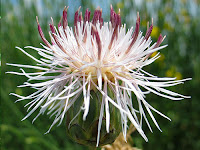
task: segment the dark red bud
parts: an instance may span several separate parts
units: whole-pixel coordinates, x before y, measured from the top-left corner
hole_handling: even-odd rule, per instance
[[[78,18],[78,11],[75,12],[74,21],[74,26],[77,26]]]
[[[146,40],[148,40],[148,38],[149,38],[151,33],[153,29],[153,25],[151,25],[147,31],[145,37]]]
[[[98,47],[98,60],[100,60],[101,56],[102,46],[100,38],[98,31],[97,31],[95,26],[93,24],[92,29],[93,27],[93,32],[96,38],[96,42]]]
[[[48,42],[44,36],[43,32],[39,23],[38,18],[36,15],[36,19],[38,26],[38,30],[41,37],[41,38],[47,47],[48,45],[49,49],[51,46],[49,42]]]
[[[49,24],[51,32],[54,33],[55,33],[54,25],[53,24]]]
[[[67,8],[66,5],[63,11],[63,28],[65,29],[68,24],[67,15],[68,6]]]
[[[82,13],[82,11],[78,17],[78,22],[81,22],[83,20]]]
[[[85,24],[88,20],[89,23],[90,19],[90,14],[91,12],[87,10],[89,9],[86,9],[84,18],[84,22]]]
[[[59,21],[58,25],[58,29],[61,25],[61,21]]]
[[[156,43],[155,47],[153,48],[156,48],[160,46],[160,45],[163,41],[165,37],[165,35],[163,38],[162,34],[160,34]]]
[[[98,9],[96,9],[94,13],[94,15],[92,21],[92,22],[95,26],[98,21],[99,21],[100,24],[103,19],[102,16],[102,10]]]
[[[133,46],[137,39],[139,33],[140,21],[139,12],[137,15],[137,18],[135,30],[132,36],[132,39],[131,43],[126,51],[127,54],[130,50],[132,46]]]

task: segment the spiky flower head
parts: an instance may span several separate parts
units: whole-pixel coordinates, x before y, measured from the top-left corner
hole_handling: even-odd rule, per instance
[[[54,116],[54,120],[50,128],[47,132],[56,124],[61,125],[66,113],[72,111],[70,108],[75,105],[79,98],[79,110],[72,120],[67,124],[70,125],[80,112],[83,112],[82,119],[86,120],[89,112],[98,105],[99,109],[98,116],[95,129],[97,130],[96,141],[97,147],[99,143],[102,123],[105,119],[105,124],[106,132],[109,133],[112,119],[110,115],[114,110],[109,107],[113,106],[118,109],[118,115],[121,121],[117,123],[122,127],[124,138],[126,138],[128,123],[128,119],[132,123],[143,138],[148,141],[142,129],[142,120],[145,120],[150,130],[152,130],[146,116],[144,109],[146,109],[156,126],[160,129],[151,111],[153,111],[170,120],[169,118],[151,106],[145,99],[145,94],[152,93],[173,100],[180,100],[187,97],[164,88],[180,84],[189,79],[177,80],[174,78],[160,78],[147,72],[142,68],[152,63],[159,57],[159,53],[153,57],[149,57],[153,53],[166,47],[168,45],[160,46],[164,38],[161,34],[157,41],[153,45],[150,35],[153,28],[153,23],[148,27],[145,36],[139,31],[140,23],[140,18],[138,12],[135,29],[131,28],[126,31],[126,25],[121,24],[120,10],[116,14],[111,5],[110,14],[110,22],[103,22],[102,14],[102,10],[98,8],[95,11],[92,20],[90,20],[90,11],[87,9],[83,18],[79,8],[75,13],[74,20],[74,27],[68,27],[67,12],[68,7],[64,8],[62,17],[57,27],[54,26],[53,19],[50,25],[50,36],[51,42],[47,41],[43,33],[37,17],[38,29],[39,33],[45,45],[41,44],[43,48],[38,48],[30,46],[26,47],[37,51],[41,58],[37,59],[21,48],[17,47],[22,52],[37,62],[37,66],[16,64],[7,64],[19,67],[22,72],[8,72],[14,74],[26,76],[29,81],[18,87],[31,87],[37,91],[28,96],[21,96],[14,93],[11,94],[20,98],[16,101],[28,100],[32,100],[27,104],[29,112],[22,120],[27,118],[38,109],[40,109],[39,113],[33,121],[39,116],[46,112]],[[32,73],[26,73],[23,68],[30,68],[40,70]],[[138,105],[138,111],[132,102],[136,101]],[[91,95],[97,93],[97,97]],[[28,82],[33,80],[37,83]]]

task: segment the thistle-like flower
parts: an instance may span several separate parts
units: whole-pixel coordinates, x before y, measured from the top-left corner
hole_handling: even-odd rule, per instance
[[[148,27],[145,36],[139,31],[140,23],[140,18],[138,12],[135,29],[131,28],[126,31],[126,25],[121,25],[120,9],[117,14],[111,6],[109,22],[103,22],[102,14],[102,10],[98,8],[95,10],[92,21],[90,18],[90,11],[87,9],[83,18],[79,8],[75,13],[74,20],[74,27],[68,27],[67,12],[68,7],[64,8],[62,17],[58,25],[58,27],[54,26],[53,19],[50,25],[50,36],[51,42],[47,41],[43,33],[37,17],[38,29],[40,35],[45,45],[41,44],[43,48],[38,48],[30,46],[26,47],[37,51],[41,58],[37,59],[21,48],[17,47],[22,52],[37,62],[37,66],[16,64],[7,64],[9,65],[19,67],[22,72],[7,72],[9,73],[26,76],[30,82],[35,79],[36,83],[26,82],[18,87],[31,87],[37,91],[28,96],[21,96],[14,93],[10,93],[20,98],[16,101],[28,100],[32,100],[27,104],[29,112],[22,120],[28,118],[36,109],[40,109],[39,114],[35,117],[33,121],[39,116],[44,113],[50,114],[55,117],[53,122],[50,128],[47,132],[56,124],[60,125],[68,112],[73,111],[70,108],[75,106],[77,99],[80,106],[78,111],[68,123],[68,128],[73,122],[80,112],[82,112],[82,120],[86,122],[89,113],[93,107],[96,108],[92,103],[99,106],[98,116],[95,130],[97,130],[96,141],[96,147],[101,143],[100,136],[102,127],[102,123],[105,119],[105,129],[108,134],[110,131],[113,110],[117,108],[121,123],[117,122],[122,128],[124,138],[126,138],[128,123],[128,119],[132,123],[144,139],[148,141],[142,129],[142,120],[145,120],[150,130],[152,130],[146,116],[144,109],[146,109],[156,126],[160,130],[159,126],[151,111],[153,111],[170,120],[169,118],[151,106],[145,99],[145,94],[152,93],[173,100],[179,100],[189,97],[164,89],[168,87],[180,84],[189,79],[177,80],[168,77],[160,78],[147,72],[142,68],[152,63],[159,57],[159,53],[153,57],[149,57],[153,53],[166,47],[168,45],[160,46],[165,37],[160,35],[156,43],[153,44],[150,36],[153,28],[153,23]],[[36,72],[28,73],[23,68],[29,68],[37,70]],[[132,102],[136,101],[138,105],[138,111]],[[96,99],[92,94],[97,93]]]

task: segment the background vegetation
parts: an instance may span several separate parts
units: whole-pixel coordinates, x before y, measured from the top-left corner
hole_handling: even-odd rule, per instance
[[[104,21],[109,21],[109,9],[111,2],[115,10],[121,9],[122,22],[127,24],[127,28],[135,26],[136,12],[139,11],[141,18],[142,31],[146,33],[146,27],[147,21],[151,21],[152,16],[154,19],[154,27],[152,35],[154,43],[161,32],[166,38],[163,44],[168,44],[168,47],[161,51],[161,58],[151,65],[144,69],[156,75],[161,76],[177,77],[177,79],[192,77],[192,81],[189,81],[182,85],[177,86],[169,89],[185,95],[191,95],[192,99],[187,99],[180,101],[171,101],[167,99],[161,98],[152,94],[148,95],[147,100],[156,108],[171,118],[173,122],[170,122],[156,114],[155,115],[160,126],[163,131],[162,134],[151,122],[154,133],[150,132],[144,123],[144,130],[149,140],[147,144],[137,132],[132,133],[132,137],[134,142],[133,145],[139,148],[146,150],[156,149],[161,150],[184,150],[189,149],[196,150],[200,149],[200,140],[199,136],[200,130],[200,103],[199,99],[200,95],[199,91],[200,87],[200,4],[199,0],[150,0],[146,1],[142,0],[111,0],[80,1],[60,0],[53,1],[43,0],[1,0],[1,48],[2,52],[1,63],[1,123],[0,127],[1,131],[1,150],[15,150],[19,149],[28,150],[39,150],[46,149],[50,150],[79,149],[88,149],[85,147],[77,144],[66,137],[64,122],[60,127],[54,127],[48,135],[43,135],[48,129],[52,121],[46,115],[39,117],[33,125],[31,122],[34,117],[34,115],[22,122],[20,121],[27,113],[24,106],[27,102],[14,103],[17,97],[9,96],[9,93],[13,92],[23,95],[29,95],[32,91],[32,89],[23,88],[23,89],[16,87],[26,81],[26,77],[5,74],[6,71],[18,71],[18,68],[6,66],[7,62],[11,63],[28,64],[37,64],[14,47],[16,46],[23,47],[29,45],[37,47],[41,47],[39,43],[42,42],[37,31],[37,27],[35,17],[37,15],[47,38],[49,29],[50,17],[54,17],[54,22],[58,22],[62,13],[64,6],[69,6],[69,11],[68,16],[70,25],[73,25],[73,19],[74,13],[81,5],[83,13],[87,7],[93,12],[98,5],[103,9]],[[26,50],[38,58],[38,55],[32,51]]]

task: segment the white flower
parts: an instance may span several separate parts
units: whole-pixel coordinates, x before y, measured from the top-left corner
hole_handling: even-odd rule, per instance
[[[7,64],[19,67],[22,72],[7,72],[9,73],[26,76],[29,81],[18,87],[31,87],[37,91],[28,96],[21,96],[14,93],[10,93],[20,98],[16,101],[28,100],[32,100],[24,106],[28,106],[29,113],[21,120],[28,118],[35,110],[40,108],[40,111],[33,121],[39,116],[46,112],[52,116],[56,116],[48,132],[56,123],[61,124],[66,113],[76,100],[82,93],[84,97],[82,106],[80,109],[84,112],[83,116],[83,120],[85,120],[89,111],[90,101],[90,90],[98,90],[102,95],[101,108],[98,125],[97,146],[98,146],[103,115],[105,108],[106,129],[109,133],[110,116],[109,109],[109,103],[118,108],[121,116],[122,131],[125,139],[128,126],[127,127],[128,118],[144,139],[148,141],[142,129],[142,123],[143,117],[146,122],[150,130],[152,130],[144,112],[144,108],[146,109],[156,126],[160,130],[159,126],[151,111],[153,111],[170,120],[169,118],[151,106],[145,99],[145,94],[152,93],[173,100],[180,100],[184,98],[191,98],[188,96],[184,96],[164,88],[180,84],[189,79],[177,80],[174,78],[160,78],[144,71],[142,68],[152,63],[159,57],[159,53],[151,58],[151,54],[166,47],[168,45],[160,46],[164,38],[161,34],[156,43],[152,44],[150,35],[153,28],[153,24],[148,28],[144,37],[139,30],[140,22],[140,18],[138,13],[135,29],[131,28],[126,31],[126,25],[121,25],[120,11],[116,14],[111,5],[110,18],[110,22],[103,22],[102,15],[102,10],[99,9],[95,10],[92,21],[90,21],[90,11],[86,10],[85,15],[83,20],[82,13],[76,11],[74,19],[74,28],[68,26],[67,17],[67,7],[64,8],[62,19],[59,23],[57,29],[53,24],[53,18],[50,27],[51,31],[49,33],[51,40],[51,45],[45,38],[37,18],[39,33],[45,45],[41,44],[43,48],[37,48],[30,46],[26,47],[37,51],[41,58],[37,59],[22,49],[18,47],[23,53],[37,62],[37,66],[16,64]],[[115,96],[114,98],[109,97],[107,93],[107,88],[111,89]],[[30,73],[26,73],[23,68],[31,68],[36,70],[36,72]],[[132,102],[137,101],[140,110],[135,109]],[[37,82],[28,82],[33,80]],[[134,98],[132,93],[134,93]]]

